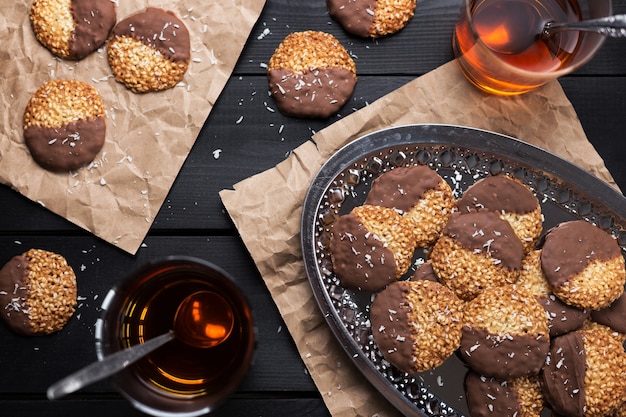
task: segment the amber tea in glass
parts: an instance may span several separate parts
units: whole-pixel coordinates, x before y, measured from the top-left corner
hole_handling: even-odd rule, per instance
[[[154,415],[199,415],[209,412],[234,390],[248,370],[254,348],[254,330],[249,305],[230,277],[216,266],[197,259],[176,257],[156,262],[142,268],[120,286],[109,293],[103,305],[104,313],[97,330],[97,345],[99,357],[146,341],[171,330],[178,306],[189,295],[199,291],[211,291],[222,296],[232,310],[234,325],[232,332],[221,344],[208,348],[193,347],[175,339],[151,353],[114,377],[113,381],[119,389],[137,408]]]
[[[605,40],[602,35],[577,31],[566,31],[554,33],[550,36],[542,36],[542,29],[546,22],[577,21],[611,15],[611,0],[464,0],[460,16],[455,28],[453,40],[453,49],[460,68],[467,79],[482,90],[501,95],[512,95],[524,93],[542,85],[551,80],[575,70],[590,60]]]

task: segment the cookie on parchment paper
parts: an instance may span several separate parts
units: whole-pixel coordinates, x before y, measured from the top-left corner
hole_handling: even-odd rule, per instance
[[[55,55],[65,59],[79,60],[85,57],[103,45],[116,22],[117,14],[117,8],[116,3],[110,0],[33,0],[29,15],[33,30],[38,41]]]
[[[189,66],[191,54],[190,45],[190,36],[187,28],[174,12],[154,7],[149,7],[144,10],[127,17],[114,26],[107,48],[108,61],[116,80],[124,85],[133,92],[140,93],[159,91],[174,87],[182,80]]]
[[[35,161],[44,168],[51,171],[65,171],[77,169],[93,161],[104,144],[106,129],[104,104],[98,91],[88,83],[72,80],[51,80],[40,86],[30,99],[25,110],[23,123],[25,143]]]
[[[303,118],[327,118],[337,113],[352,95],[357,81],[355,63],[341,43],[331,34],[317,31],[291,32],[278,46],[269,61],[268,72],[269,90],[280,112],[289,116]]]
[[[18,333],[30,336],[51,334],[62,329],[75,312],[77,297],[76,277],[73,270],[63,256],[49,251],[38,249],[32,249],[22,254],[14,257],[0,269],[0,316],[11,329]]]
[[[330,16],[336,20],[347,32],[357,36],[376,38],[393,34],[403,29],[413,16],[416,8],[416,0],[327,0],[327,5]]]
[[[462,303],[451,290],[439,283],[427,280],[399,281],[393,283],[376,295],[372,303],[370,316],[373,338],[385,358],[399,369],[408,373],[422,372],[436,368],[455,352],[460,345],[462,320]]]

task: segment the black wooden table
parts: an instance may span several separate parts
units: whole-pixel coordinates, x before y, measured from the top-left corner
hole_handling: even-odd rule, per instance
[[[304,365],[270,295],[218,197],[218,192],[243,179],[272,167],[286,158],[291,151],[310,138],[311,134],[336,121],[341,115],[325,121],[291,119],[280,114],[269,96],[265,65],[277,45],[289,32],[307,30],[320,30],[334,34],[355,58],[359,79],[353,98],[341,111],[345,116],[451,59],[451,38],[460,0],[419,0],[415,17],[403,31],[391,37],[375,40],[358,39],[347,35],[328,15],[324,0],[268,0],[264,11],[254,29],[231,78],[212,112],[143,245],[135,256],[131,256],[85,232],[4,186],[0,186],[0,264],[32,247],[42,248],[63,254],[77,271],[79,304],[76,315],[60,333],[46,337],[28,338],[19,336],[0,325],[0,414],[8,416],[141,416],[105,380],[59,401],[47,401],[45,389],[61,377],[95,360],[94,327],[103,295],[126,274],[149,260],[169,255],[184,254],[200,257],[216,263],[234,275],[251,301],[258,330],[258,346],[252,370],[234,395],[214,414],[220,416],[324,416],[329,414]],[[595,59],[576,73],[560,80],[577,112],[589,139],[601,155],[622,190],[626,188],[626,41],[609,39]],[[626,13],[626,0],[614,0],[615,13]]]

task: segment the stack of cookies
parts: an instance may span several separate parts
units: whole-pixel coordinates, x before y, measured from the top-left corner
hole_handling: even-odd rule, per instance
[[[539,416],[545,407],[562,416],[612,416],[626,401],[626,353],[622,345],[626,337],[625,292],[626,270],[621,250],[614,236],[584,220],[570,220],[543,232],[541,205],[530,189],[521,182],[504,174],[486,177],[472,184],[457,198],[445,180],[428,166],[391,168],[374,180],[363,205],[339,217],[333,226],[330,244],[330,253],[335,275],[345,288],[373,293],[370,314],[372,337],[384,358],[400,370],[411,374],[434,369],[456,353],[468,367],[465,385],[469,410],[472,416]],[[407,273],[416,248],[424,248],[428,260],[413,273]]]

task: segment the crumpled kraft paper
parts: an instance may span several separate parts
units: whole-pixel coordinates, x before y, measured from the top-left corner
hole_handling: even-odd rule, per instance
[[[326,160],[337,150],[354,139],[378,129],[407,124],[426,123],[456,124],[485,129],[513,136],[546,149],[584,168],[614,186],[614,182],[600,157],[587,139],[573,107],[556,81],[525,95],[508,98],[485,95],[469,85],[457,69],[455,62],[450,62],[419,78],[315,134],[312,140],[301,145],[284,161],[274,168],[235,184],[233,190],[224,190],[219,194],[255,262],[281,313],[303,359],[332,416],[395,416],[399,413],[367,382],[335,339],[320,312],[307,279],[301,255],[300,234],[301,213],[303,201],[312,180]]]
[[[191,42],[191,63],[183,80],[177,87],[157,93],[135,94],[114,80],[106,56],[106,46],[79,62],[57,59],[35,39],[28,16],[31,0],[3,1],[0,6],[0,106],[4,109],[0,118],[0,181],[66,219],[130,253],[136,253],[148,231],[213,106],[229,78],[247,39],[265,4],[265,0],[227,0],[213,1],[191,0],[118,0],[118,21],[133,13],[152,6],[174,11],[189,29]],[[32,159],[23,141],[22,118],[27,102],[39,86],[50,79],[74,79],[90,83],[99,91],[105,103],[107,131],[105,145],[92,165],[69,173],[51,173],[40,168]]]

